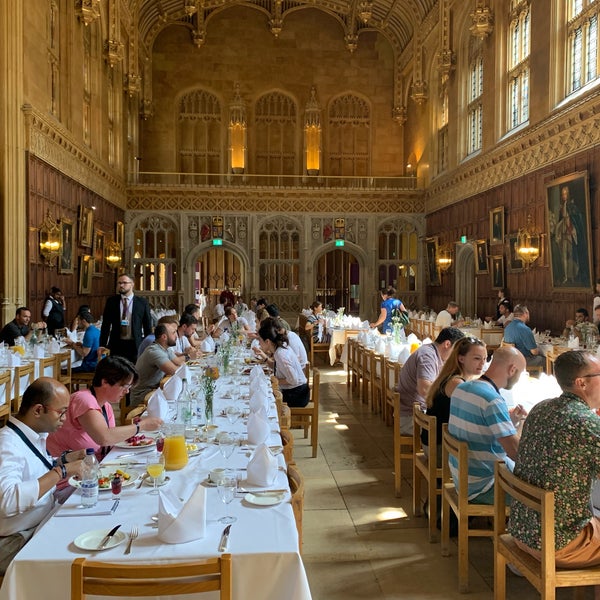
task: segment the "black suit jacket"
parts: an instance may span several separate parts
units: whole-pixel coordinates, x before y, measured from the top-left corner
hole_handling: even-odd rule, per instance
[[[115,349],[115,354],[121,355],[117,348],[124,343],[120,340],[120,327],[121,321],[122,299],[120,295],[114,295],[107,299],[103,315],[103,319],[100,338],[100,345],[111,349],[111,354]],[[133,340],[137,349],[145,336],[149,335],[152,331],[152,322],[149,305],[146,299],[140,296],[134,295],[131,317],[131,327]]]

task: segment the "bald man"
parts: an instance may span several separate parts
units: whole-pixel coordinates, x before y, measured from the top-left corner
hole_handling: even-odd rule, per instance
[[[53,493],[58,482],[62,479],[79,473],[84,451],[80,450],[63,454],[59,459],[53,459],[46,451],[46,440],[48,433],[55,431],[63,424],[71,395],[64,385],[52,378],[38,378],[24,392],[18,415],[10,417],[7,425],[0,430],[0,574],[4,574],[12,558],[31,537],[36,528],[54,507],[55,499]]]
[[[448,427],[449,433],[459,440],[468,442],[469,449],[468,502],[480,504],[494,504],[494,465],[497,460],[504,460],[512,471],[517,454],[519,442],[516,427],[526,416],[526,412],[521,405],[509,410],[504,399],[499,392],[501,388],[509,390],[515,385],[526,366],[524,355],[513,347],[501,347],[494,352],[492,361],[486,373],[476,380],[463,383],[457,386],[451,398],[450,415]],[[449,465],[455,485],[458,490],[458,465],[454,458],[450,456]]]

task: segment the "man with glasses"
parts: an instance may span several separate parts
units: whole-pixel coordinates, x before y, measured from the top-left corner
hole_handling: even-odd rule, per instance
[[[54,491],[58,482],[80,471],[81,460],[85,451],[81,450],[63,453],[59,459],[54,459],[46,452],[46,439],[48,434],[62,427],[69,404],[69,392],[63,384],[51,378],[38,378],[24,392],[18,414],[10,417],[7,425],[0,429],[0,574],[4,575],[10,561],[32,536],[36,528],[53,508],[55,502]]]
[[[122,274],[118,277],[117,286],[117,294],[108,298],[104,310],[100,338],[100,346],[109,348],[112,355],[118,355],[126,358],[135,364],[138,356],[138,349],[143,339],[152,332],[152,323],[149,304],[145,298],[133,294],[134,285],[133,280],[129,275]]]
[[[554,492],[555,502],[554,520],[556,559],[556,566],[562,568],[580,568],[600,564],[600,518],[594,515],[590,500],[590,491],[600,475],[600,418],[596,412],[600,407],[600,358],[587,351],[570,351],[560,355],[555,361],[554,374],[563,392],[559,397],[543,401],[533,407],[523,427],[514,473],[528,483]],[[509,530],[521,548],[540,560],[541,527],[537,514],[516,500],[512,500]]]

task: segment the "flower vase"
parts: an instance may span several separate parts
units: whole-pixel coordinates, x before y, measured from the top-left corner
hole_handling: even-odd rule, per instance
[[[204,405],[206,425],[213,425],[213,391],[207,391],[205,395],[205,407]]]

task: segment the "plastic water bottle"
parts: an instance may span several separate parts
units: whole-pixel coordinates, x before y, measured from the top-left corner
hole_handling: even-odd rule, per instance
[[[81,492],[81,505],[84,507],[94,507],[97,503],[99,486],[98,482],[100,471],[93,447],[86,449],[86,455],[82,462],[81,471],[81,482],[80,486]]]

